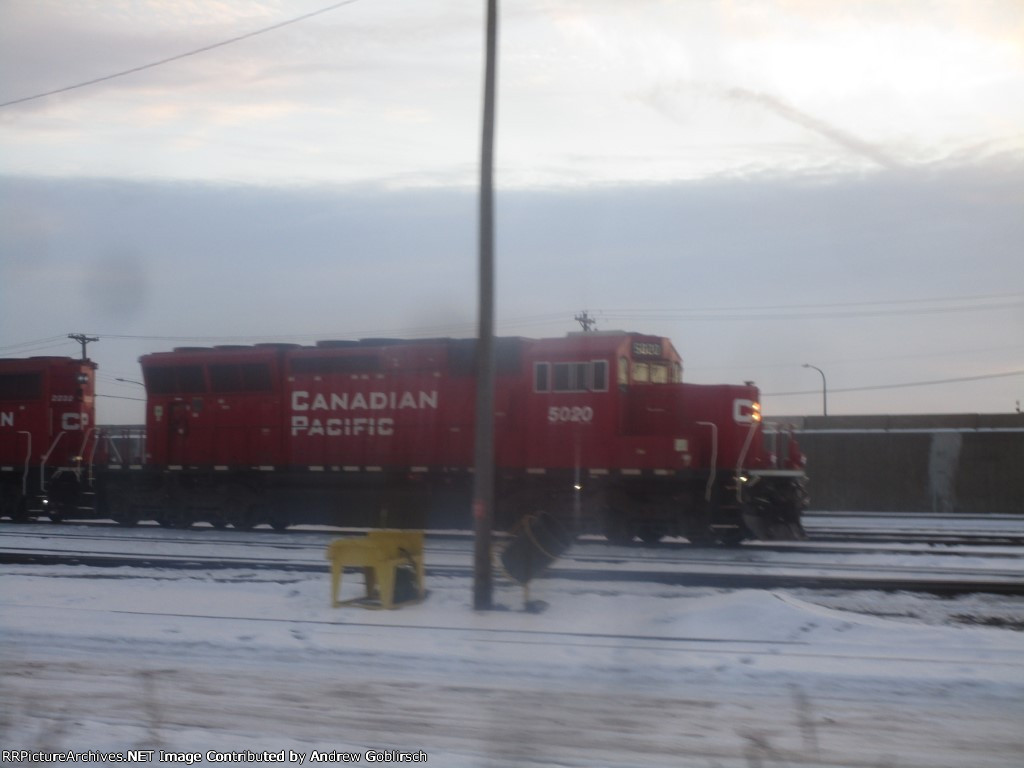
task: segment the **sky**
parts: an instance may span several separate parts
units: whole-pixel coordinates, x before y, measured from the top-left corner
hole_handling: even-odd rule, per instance
[[[671,337],[684,359],[684,379],[701,383],[757,382],[767,414],[820,414],[824,371],[830,413],[1011,412],[1024,397],[1024,8],[1017,0],[854,1],[768,0],[524,0],[501,7],[495,169],[498,334],[544,337],[579,329],[572,317],[587,309],[602,330],[624,329]],[[142,421],[139,380],[138,356],[185,345],[378,336],[472,336],[476,330],[477,210],[483,74],[483,1],[279,0],[0,0],[0,356],[79,353],[68,333],[99,335],[88,354],[101,365],[99,419],[107,424]]]

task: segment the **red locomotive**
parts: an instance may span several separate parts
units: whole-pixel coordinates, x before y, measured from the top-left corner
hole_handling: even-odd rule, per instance
[[[279,529],[298,522],[354,526],[468,527],[474,439],[475,340],[439,339],[415,340],[322,341],[314,347],[268,344],[243,347],[181,348],[140,358],[147,391],[146,455],[138,465],[106,458],[95,479],[100,513],[128,525],[145,518],[180,527],[199,521],[246,528],[265,522]],[[577,532],[597,531],[618,542],[680,534],[696,541],[799,538],[805,498],[802,456],[789,434],[765,432],[755,386],[683,384],[681,358],[667,338],[622,332],[581,332],[554,339],[496,339],[495,439],[496,525],[510,528],[525,513],[544,510],[563,519]]]
[[[46,504],[52,504],[51,516],[55,518],[80,501],[79,490],[89,485],[91,479],[84,475],[94,459],[95,439],[95,408],[94,404],[95,364],[86,360],[76,360],[66,357],[35,357],[26,359],[0,359],[0,515],[21,521],[43,511]]]

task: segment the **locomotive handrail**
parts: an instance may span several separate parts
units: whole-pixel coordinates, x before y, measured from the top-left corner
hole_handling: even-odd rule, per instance
[[[22,496],[26,496],[28,491],[28,481],[29,469],[31,461],[32,445],[32,432],[25,430],[19,430],[17,434],[23,434],[27,436],[27,447],[24,470],[23,473],[22,492]]]
[[[46,489],[45,474],[45,468],[49,458],[52,453],[61,439],[65,435],[65,431],[61,431],[56,437],[47,452],[41,457],[40,476],[40,491],[44,493]]]
[[[73,458],[76,467],[75,471],[76,479],[80,479],[86,446],[94,427],[90,427],[84,431],[82,443],[79,450]]]
[[[764,435],[771,435],[772,439],[771,451],[773,459],[773,470],[762,470],[752,469],[751,474],[764,477],[773,476],[807,476],[804,469],[787,469],[790,461],[782,455],[778,439],[779,435],[787,435],[790,441],[795,440],[796,428],[792,423],[773,421],[762,421]]]
[[[716,478],[717,466],[718,438],[718,427],[715,422],[700,421],[696,424],[711,427],[712,439],[712,443],[709,478],[706,487],[705,500],[709,502],[711,501],[714,484]]]
[[[736,474],[738,478],[743,478],[743,466],[755,433],[761,422],[755,420],[751,422],[751,425],[746,439],[737,461]],[[743,499],[742,494],[742,481],[736,484],[736,491],[737,501],[742,504]]]
[[[117,446],[116,440],[113,439],[109,433],[104,432],[102,436],[106,441],[108,450],[112,450],[116,463],[121,464],[125,463]]]
[[[98,442],[98,435],[92,435],[96,431],[96,427],[89,427],[83,440],[82,449],[78,457],[79,464],[81,465],[86,451],[86,445],[92,437],[92,444],[87,464],[88,468],[88,483],[91,487],[94,479],[94,458],[96,449]],[[79,474],[79,481],[81,479]]]

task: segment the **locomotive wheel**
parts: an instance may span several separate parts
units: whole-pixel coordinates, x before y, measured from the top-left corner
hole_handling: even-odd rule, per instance
[[[111,519],[119,525],[126,527],[133,527],[137,525],[139,521],[139,517],[138,510],[130,504],[127,494],[116,492],[111,492],[107,505],[108,513]]]
[[[112,519],[119,525],[125,527],[134,527],[138,525],[138,520],[137,516],[129,514],[112,516]]]
[[[220,519],[210,521],[211,526],[217,530],[221,530],[226,529],[228,523],[221,519]]]
[[[660,530],[653,526],[647,525],[640,528],[639,536],[645,545],[650,546],[658,545],[663,537],[663,533]]]
[[[34,516],[29,513],[29,502],[28,497],[20,497],[15,504],[11,517],[12,522],[17,523],[27,523],[34,521]]]
[[[720,545],[726,547],[739,547],[747,537],[746,532],[741,529],[737,529],[719,534],[717,540]]]
[[[280,532],[287,530],[290,524],[287,520],[279,518],[271,518],[269,522],[273,530]]]
[[[253,503],[253,496],[248,490],[239,485],[232,485],[221,488],[221,507],[220,511],[221,519],[231,524],[234,529],[245,531],[253,530],[258,521],[258,515]]]
[[[635,526],[626,516],[615,512],[609,512],[606,517],[605,524],[605,537],[612,545],[627,546],[633,543],[635,536]]]
[[[256,527],[256,517],[251,505],[240,499],[235,499],[228,502],[229,510],[225,517],[231,520],[233,528],[243,531],[249,531]]]

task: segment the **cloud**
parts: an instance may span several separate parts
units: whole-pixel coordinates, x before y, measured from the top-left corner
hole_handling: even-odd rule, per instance
[[[806,176],[716,179],[673,184],[497,191],[498,329],[504,335],[555,336],[576,328],[572,315],[587,307],[603,327],[660,333],[674,339],[694,380],[753,379],[770,391],[801,390],[802,362],[829,363],[829,381],[847,387],[987,373],[1024,345],[1024,312],[1020,307],[988,312],[890,315],[870,318],[757,319],[694,317],[693,309],[833,304],[1024,292],[1018,247],[1024,236],[1020,211],[1024,164],[1006,157],[968,166],[938,165],[910,173],[838,177]],[[4,199],[14,201],[0,234],[0,346],[73,332],[119,336],[271,339],[284,336],[300,341],[365,336],[472,335],[476,312],[476,194],[471,190],[354,185],[281,188],[234,185],[9,178],[0,179]],[[107,339],[95,347],[98,361],[130,379],[135,357],[179,342]],[[942,406],[943,388],[917,403],[932,410],[994,410],[967,394]],[[893,392],[864,393],[860,409],[889,410]],[[960,357],[952,353],[993,347],[1012,350]],[[997,398],[1003,403],[1015,381],[1006,380]]]
[[[902,165],[876,146],[818,118],[798,109],[778,98],[765,93],[752,91],[741,88],[729,88],[724,90],[724,95],[731,99],[760,105],[783,119],[807,129],[833,142],[855,154],[862,156],[889,170],[901,169]]]

